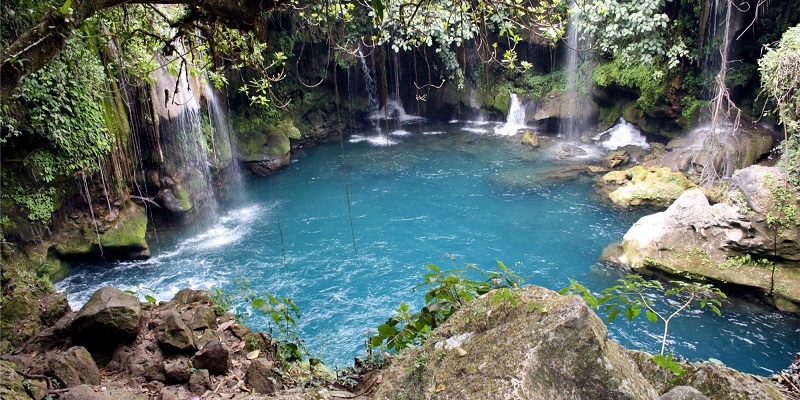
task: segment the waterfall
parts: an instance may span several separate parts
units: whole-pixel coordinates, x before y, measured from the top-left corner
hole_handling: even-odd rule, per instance
[[[583,134],[588,131],[591,116],[588,105],[590,101],[588,97],[591,92],[591,81],[581,73],[581,65],[586,61],[579,51],[587,46],[587,42],[579,33],[579,23],[580,13],[572,0],[569,5],[571,11],[567,27],[567,42],[565,66],[565,87],[561,107],[559,130],[560,135],[571,141],[579,140]]]
[[[646,138],[636,126],[630,123],[623,118],[620,118],[617,124],[605,131],[594,136],[592,140],[600,141],[601,146],[609,150],[614,150],[630,145],[647,149],[651,148]]]
[[[525,127],[525,122],[526,108],[524,103],[520,100],[516,94],[512,92],[510,96],[511,99],[508,112],[505,123],[498,127],[495,131],[496,134],[501,135],[513,135]]]
[[[412,122],[422,120],[423,118],[419,116],[407,113],[399,100],[390,97],[387,101],[384,107],[371,113],[368,117],[371,120],[394,119],[398,120],[401,123]]]
[[[220,94],[212,85],[206,83],[205,91],[208,108],[208,115],[212,133],[211,137],[213,150],[216,163],[216,169],[220,171],[221,186],[229,187],[222,193],[235,195],[241,193],[242,182],[241,173],[237,159],[237,153],[236,140],[228,117],[228,113]]]
[[[357,53],[364,76],[365,86],[368,98],[368,114],[371,115],[377,111],[379,107],[379,103],[377,97],[377,89],[374,78],[370,69],[367,64],[364,56],[359,45]]]
[[[183,69],[176,78],[167,71],[167,61],[159,57],[161,68],[153,73],[152,97],[158,121],[157,125],[160,145],[160,153],[162,184],[158,195],[165,208],[178,218],[181,224],[190,223],[197,219],[208,221],[216,214],[217,205],[213,191],[211,171],[209,165],[208,153],[201,123],[198,84],[194,79],[189,79]]]

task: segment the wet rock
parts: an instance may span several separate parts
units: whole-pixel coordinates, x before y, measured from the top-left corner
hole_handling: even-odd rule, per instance
[[[230,366],[230,353],[218,340],[214,340],[205,345],[202,349],[195,354],[193,361],[195,368],[208,370],[209,373],[213,375],[226,375]]]
[[[603,162],[605,166],[612,169],[626,164],[630,161],[630,156],[627,151],[623,150],[613,150],[604,158]]]
[[[211,389],[211,383],[210,378],[209,371],[204,369],[199,369],[192,374],[191,374],[188,385],[190,392],[196,394],[203,394],[207,390]]]
[[[57,351],[49,352],[45,357],[50,375],[56,378],[63,383],[65,387],[72,387],[77,386],[83,383],[96,385],[100,383],[100,378],[99,371],[95,362],[85,347],[75,346],[62,353]]]
[[[539,136],[529,130],[525,130],[523,133],[522,142],[523,145],[525,145],[536,148],[540,146]]]
[[[191,210],[194,207],[188,198],[188,192],[187,194],[187,198],[178,198],[175,193],[173,193],[172,189],[163,189],[157,193],[156,199],[161,203],[163,208],[173,214],[178,215],[183,214]]]
[[[246,372],[245,379],[245,385],[253,390],[257,393],[266,394],[272,394],[281,389],[282,385],[279,375],[274,370],[274,366],[273,362],[260,358],[252,361]]]
[[[659,396],[659,400],[708,400],[709,398],[696,389],[692,387],[688,386],[679,386],[674,388],[660,397]]]
[[[190,352],[196,350],[191,331],[186,325],[177,311],[172,310],[162,313],[162,320],[157,329],[157,338],[159,345],[163,348],[165,352],[174,352],[181,353]]]
[[[173,298],[172,301],[178,302],[180,304],[189,304],[194,292],[195,291],[189,288],[184,288],[176,293]]]
[[[685,272],[748,288],[759,294],[769,293],[771,287],[780,287],[769,303],[788,311],[800,310],[800,270],[796,266],[800,233],[800,227],[788,226],[775,244],[773,240],[774,231],[764,222],[767,217],[753,209],[771,207],[760,203],[759,197],[766,197],[749,189],[738,191],[739,180],[732,179],[728,201],[711,205],[702,191],[698,189],[686,190],[665,212],[644,216],[630,228],[623,238],[621,256],[614,260],[635,269],[652,269],[675,273]],[[776,263],[774,281],[770,263]],[[763,176],[769,176],[770,171],[777,170],[766,169]]]
[[[431,397],[428,389],[434,388],[439,398],[480,399],[504,399],[508,398],[545,399],[565,398],[574,399],[654,399],[659,395],[639,372],[637,367],[624,348],[609,339],[605,326],[583,300],[576,296],[562,296],[545,288],[530,286],[517,291],[519,305],[493,304],[489,293],[459,310],[444,324],[435,331],[422,347],[408,351],[388,368],[375,398],[398,399],[425,399]],[[451,349],[462,348],[466,354]]]
[[[622,171],[611,171],[602,177],[600,183],[606,187],[599,188],[601,192],[608,192],[608,197],[613,203],[624,206],[636,206],[643,205],[667,207],[685,191],[696,186],[685,174],[673,171],[667,168],[659,168],[655,167],[647,168],[638,166]]]
[[[210,306],[200,305],[182,313],[182,318],[189,329],[194,330],[213,328],[216,326],[216,316]]]
[[[92,348],[114,348],[120,343],[129,343],[135,338],[139,327],[139,321],[142,315],[142,306],[136,298],[118,289],[110,287],[105,287],[97,290],[75,316],[71,326],[72,336],[76,343],[83,344]]]
[[[553,149],[553,154],[561,159],[573,158],[577,157],[586,156],[588,153],[582,148],[576,145],[568,143],[564,143]]]

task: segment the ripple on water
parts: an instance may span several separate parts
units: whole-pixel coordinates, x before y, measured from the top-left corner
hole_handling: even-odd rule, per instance
[[[590,179],[541,179],[543,171],[554,170],[545,150],[526,149],[524,158],[517,143],[486,134],[494,124],[453,124],[420,126],[420,132],[401,136],[362,132],[349,138],[346,149],[353,231],[344,188],[339,143],[321,145],[297,154],[291,168],[278,174],[248,181],[241,205],[233,205],[209,229],[158,245],[151,260],[100,265],[82,265],[56,287],[67,292],[73,308],[79,308],[98,287],[110,284],[124,289],[153,288],[158,299],[167,300],[187,285],[202,290],[216,286],[235,293],[239,277],[248,277],[251,289],[293,298],[303,314],[298,326],[308,348],[331,365],[348,365],[362,350],[366,332],[387,320],[401,301],[416,309],[423,304],[424,288],[413,291],[430,262],[444,268],[463,268],[465,263],[476,263],[484,269],[496,268],[498,258],[511,267],[528,282],[559,290],[573,278],[595,291],[612,285],[624,273],[597,262],[602,249],[620,238],[640,215],[640,211],[620,211],[597,201]],[[678,355],[692,359],[713,357],[743,371],[762,373],[786,367],[798,347],[799,319],[730,299],[724,306],[722,319],[705,311],[687,312],[676,317],[670,325],[669,347]],[[610,336],[630,348],[659,351],[663,325],[619,318],[608,325]],[[241,302],[236,307],[252,329],[270,329],[270,320]],[[353,235],[359,252],[353,250]]]

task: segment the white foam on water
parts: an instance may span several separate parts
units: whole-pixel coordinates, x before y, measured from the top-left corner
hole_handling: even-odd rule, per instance
[[[349,141],[352,143],[357,143],[365,141],[369,143],[374,146],[383,147],[388,146],[397,145],[399,142],[386,137],[385,135],[364,136],[362,135],[352,135]]]
[[[411,132],[404,130],[398,130],[390,132],[390,135],[395,136],[407,136],[411,135]]]
[[[510,93],[511,100],[506,121],[506,122],[495,129],[495,134],[503,136],[512,136],[518,133],[520,130],[525,129],[525,115],[526,111],[524,103],[520,101],[515,93]]]
[[[467,132],[481,134],[485,134],[490,133],[488,129],[472,127],[462,127],[461,130]]]
[[[424,134],[422,135],[440,135],[446,133],[443,131],[427,131],[422,133]]]
[[[609,150],[613,150],[630,145],[637,146],[648,150],[650,146],[645,137],[638,128],[634,125],[621,118],[619,122],[606,131],[600,133],[594,137],[595,140],[599,140],[607,134],[608,138],[600,143],[601,146]]]

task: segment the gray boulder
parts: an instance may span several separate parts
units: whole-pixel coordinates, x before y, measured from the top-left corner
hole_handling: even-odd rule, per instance
[[[259,358],[252,361],[246,372],[245,379],[245,385],[253,390],[257,393],[264,394],[272,394],[281,389],[282,385],[280,377],[274,370],[274,363],[261,358]]]
[[[660,397],[659,400],[709,400],[709,398],[696,389],[692,387],[688,386],[679,386],[674,388]]]
[[[200,369],[207,369],[210,374],[215,375],[226,375],[230,366],[230,352],[224,347],[222,343],[217,340],[213,340],[204,346],[201,350],[197,352],[193,359],[194,367]]]
[[[157,339],[159,344],[165,352],[174,352],[181,353],[190,352],[196,350],[191,331],[183,321],[180,314],[177,311],[171,310],[163,313],[162,320],[157,329]]]
[[[89,384],[96,385],[100,384],[100,377],[98,367],[86,348],[79,346],[75,346],[62,353],[57,351],[49,352],[45,357],[50,375],[56,378],[63,383],[65,387],[73,387],[82,384]]]
[[[545,288],[530,286],[518,291],[518,307],[507,303],[493,304],[490,292],[457,312],[444,324],[436,330],[422,347],[405,352],[384,375],[384,381],[375,395],[375,399],[427,399],[433,389],[439,399],[656,399],[658,394],[651,384],[642,376],[634,362],[622,346],[608,339],[607,328],[582,299],[576,296],[562,296]]]
[[[110,287],[104,287],[96,291],[76,315],[72,323],[71,328],[75,342],[94,349],[105,348],[115,348],[118,344],[131,342],[136,336],[142,312],[141,305],[136,297],[129,295],[118,289]]]

